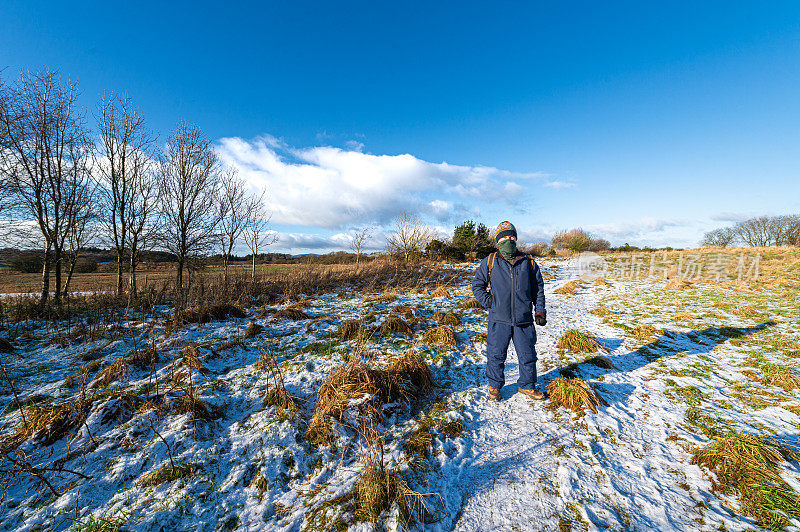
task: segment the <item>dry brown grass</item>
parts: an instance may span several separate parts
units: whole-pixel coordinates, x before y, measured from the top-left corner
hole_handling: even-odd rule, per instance
[[[672,279],[671,279],[665,284],[664,289],[669,290],[681,290],[685,289],[690,288],[695,284],[685,278],[677,277]]]
[[[447,325],[455,327],[461,324],[461,320],[459,316],[452,311],[448,311],[446,312],[437,312],[433,314],[432,319],[441,325]]]
[[[453,329],[447,325],[443,325],[427,329],[418,340],[418,341],[424,344],[433,346],[437,345],[451,348],[455,348],[457,345],[457,338]]]
[[[445,285],[438,285],[435,289],[431,291],[429,295],[432,297],[436,297],[451,298],[450,293],[448,289]]]
[[[673,315],[672,320],[675,321],[687,321],[692,319],[693,318],[692,314],[691,314],[687,312],[678,312]]]
[[[602,305],[601,305],[590,311],[591,314],[601,317],[603,317],[607,316],[611,314],[611,312],[606,306]]]
[[[14,428],[9,441],[12,445],[18,445],[30,439],[37,440],[43,445],[48,445],[62,438],[68,433],[75,431],[84,423],[96,399],[96,396],[80,396],[75,402],[43,406],[36,405],[24,409],[24,416]]]
[[[384,292],[384,293],[364,298],[363,302],[369,302],[388,303],[394,301],[400,296],[395,292]]]
[[[173,318],[173,323],[181,324],[186,323],[207,323],[213,321],[222,321],[232,317],[235,318],[242,318],[246,317],[246,312],[240,307],[236,305],[228,303],[219,303],[209,305],[186,308],[177,313]]]
[[[293,321],[310,319],[312,317],[304,311],[299,308],[293,307],[288,307],[279,310],[272,315],[273,318],[276,319],[295,320]]]
[[[758,380],[763,384],[776,386],[787,390],[800,388],[800,380],[794,368],[782,366],[774,364],[761,365],[762,376]]]
[[[574,280],[566,283],[552,292],[563,295],[576,295],[576,290],[583,288],[582,282],[579,280]]]
[[[733,311],[733,313],[740,316],[749,317],[754,317],[761,316],[764,314],[751,305],[738,305]]]
[[[729,433],[704,447],[693,450],[691,463],[705,467],[715,473],[714,488],[724,493],[736,496],[741,500],[743,513],[754,518],[759,526],[774,530],[782,530],[790,525],[789,517],[800,515],[800,497],[780,476],[779,464],[785,460],[798,458],[795,453],[779,443],[756,435],[744,433]]]
[[[181,395],[171,401],[167,406],[173,412],[180,414],[187,414],[193,419],[207,421],[214,419],[218,417],[216,410],[208,407],[205,402],[200,399],[194,389],[188,389]]]
[[[597,287],[603,288],[612,286],[613,285],[604,278],[596,278],[592,284]]]
[[[557,342],[556,347],[562,349],[573,352],[595,352],[599,350],[606,350],[605,346],[595,337],[589,333],[583,333],[576,329],[569,329],[561,336]]]
[[[158,362],[158,350],[153,346],[149,345],[136,350],[133,354],[126,358],[127,363],[132,366],[140,369],[149,368]]]
[[[559,378],[549,382],[547,389],[551,406],[562,406],[576,413],[581,414],[588,410],[595,413],[597,412],[597,406],[603,403],[599,397],[589,384],[578,378],[567,379]]]
[[[253,338],[257,336],[263,332],[264,328],[263,326],[254,322],[251,322],[246,329],[244,333],[244,338],[249,339]]]
[[[208,369],[203,364],[199,349],[196,345],[188,345],[183,351],[181,355],[181,362],[184,367],[198,371],[203,374],[208,374]]]
[[[417,397],[426,392],[434,386],[433,376],[429,368],[417,353],[409,348],[402,356],[391,363],[388,368],[389,373],[397,376],[404,381],[406,388],[413,391],[413,397]]]
[[[353,406],[353,401],[364,400],[355,407],[358,418],[375,418],[381,416],[382,405],[388,402],[403,399],[408,401],[415,400],[428,391],[432,385],[432,376],[428,367],[417,354],[410,350],[387,368],[374,368],[361,361],[359,356],[352,356],[347,363],[332,370],[317,391],[317,401],[314,414],[308,426],[306,437],[314,444],[332,443],[334,436],[330,422],[331,419],[343,420],[344,413]]]
[[[396,333],[405,334],[410,334],[413,332],[411,326],[398,316],[394,315],[390,315],[382,322],[378,330],[380,334],[388,335]]]
[[[107,366],[98,372],[96,379],[92,382],[91,386],[95,388],[105,387],[112,383],[124,378],[130,371],[128,362],[124,359],[120,358]]]
[[[644,342],[652,341],[656,337],[664,333],[664,331],[653,326],[649,324],[642,324],[637,326],[633,329],[627,332],[637,340]]]
[[[475,297],[473,297],[460,302],[457,308],[466,310],[471,309],[481,309],[482,307]]]
[[[336,337],[341,340],[348,340],[356,337],[359,333],[363,325],[361,320],[345,320],[340,323],[337,329]]]
[[[137,483],[144,487],[155,487],[165,482],[169,482],[192,475],[199,469],[197,464],[187,463],[178,463],[174,467],[170,464],[166,465],[156,470],[141,476]]]

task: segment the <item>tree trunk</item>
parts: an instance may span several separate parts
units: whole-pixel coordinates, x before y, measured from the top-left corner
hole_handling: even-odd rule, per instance
[[[74,271],[77,260],[77,253],[73,258],[71,258],[68,271],[66,280],[64,284],[63,293],[64,299],[68,298],[68,292],[70,283],[73,276]]]
[[[54,304],[58,305],[61,301],[61,292],[60,292],[62,273],[62,250],[55,246],[54,251],[54,264],[55,272],[54,283],[55,287],[54,296]]]
[[[224,285],[227,289],[228,283],[228,272],[229,256],[225,255],[223,259],[224,261]]]
[[[123,291],[123,273],[122,269],[123,259],[123,250],[118,248],[117,253],[117,285],[116,294],[118,297],[122,295]]]
[[[42,289],[40,299],[40,307],[44,309],[49,297],[49,280],[50,272],[51,250],[51,244],[47,243],[44,257],[42,275]]]
[[[136,270],[137,264],[134,258],[134,253],[132,249],[131,253],[129,267],[129,292],[132,297],[136,297],[137,293]]]
[[[183,267],[184,263],[183,260],[179,260],[177,264],[176,271],[176,306],[182,306],[182,300],[183,292],[182,288],[183,272]]]
[[[253,253],[252,260],[251,279],[251,281],[253,281],[255,276],[255,264],[256,260],[255,253]]]

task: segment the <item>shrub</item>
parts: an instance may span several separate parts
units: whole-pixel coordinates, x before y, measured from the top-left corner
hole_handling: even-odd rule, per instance
[[[37,251],[21,251],[9,262],[11,268],[21,273],[39,273],[43,271],[44,258],[42,253]]]

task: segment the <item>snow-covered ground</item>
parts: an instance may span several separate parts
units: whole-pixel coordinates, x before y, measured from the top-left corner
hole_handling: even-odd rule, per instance
[[[30,479],[11,484],[0,512],[0,530],[76,530],[93,523],[121,525],[130,530],[323,530],[340,527],[361,530],[398,528],[398,512],[390,510],[377,525],[356,521],[347,501],[361,470],[357,437],[344,430],[336,447],[313,447],[304,436],[320,383],[353,350],[352,341],[339,341],[331,335],[342,320],[373,316],[377,326],[397,304],[411,306],[420,322],[414,336],[374,336],[367,348],[377,360],[415,347],[431,366],[437,386],[418,406],[390,405],[383,423],[387,465],[425,497],[424,523],[407,525],[435,530],[751,530],[754,522],[738,513],[738,501],[713,491],[709,473],[690,463],[690,449],[708,443],[708,422],[774,436],[789,445],[797,445],[800,402],[792,392],[759,384],[746,377],[755,356],[786,364],[787,353],[762,347],[779,339],[798,340],[797,309],[788,309],[766,292],[742,293],[709,285],[667,292],[659,280],[613,281],[606,287],[587,282],[574,296],[554,294],[553,290],[578,275],[574,263],[541,260],[547,278],[548,326],[538,328],[539,384],[543,390],[567,365],[589,356],[556,349],[556,341],[569,328],[594,334],[605,346],[615,369],[580,364],[571,371],[591,383],[606,404],[583,415],[533,402],[516,392],[517,359],[511,346],[501,403],[486,401],[484,373],[485,310],[457,308],[470,297],[468,264],[461,284],[450,289],[450,298],[406,293],[391,301],[365,302],[364,295],[346,291],[307,298],[310,320],[282,320],[253,308],[248,317],[164,331],[164,317],[134,316],[120,329],[111,330],[96,340],[68,343],[68,330],[26,326],[13,331],[19,351],[3,361],[22,401],[42,406],[79,401],[83,393],[97,394],[85,424],[48,446],[30,439],[19,446],[39,465],[64,456],[63,466],[89,478],[64,472],[44,474],[59,492],[32,491]],[[435,429],[430,456],[412,468],[402,442],[423,416],[462,421],[463,431],[453,438]],[[171,398],[168,386],[179,373],[196,388],[212,419],[204,420],[144,402],[147,397]],[[160,356],[154,367],[159,389],[150,371],[133,368],[110,386],[91,386],[97,370],[149,344],[157,345]],[[282,367],[287,390],[301,401],[301,414],[291,416],[265,403],[264,396],[271,383],[269,373],[257,365],[264,351],[274,353]],[[456,349],[423,347],[416,341],[434,313],[453,309],[461,318]],[[7,384],[3,384],[1,431],[7,438],[23,421]],[[169,454],[187,472],[175,480],[144,486],[141,477],[170,464]],[[188,368],[179,356],[190,342],[199,346],[203,368]],[[628,329],[647,323],[659,330],[650,341],[636,340]],[[784,478],[798,490],[800,471],[796,463],[784,463]],[[742,316],[734,312],[743,297],[757,306],[760,315]],[[243,333],[251,320],[265,328],[257,336],[244,338]],[[80,390],[80,368],[99,359],[86,373],[87,390]],[[600,305],[610,310],[604,318],[590,312]],[[735,336],[718,334],[722,326],[736,328]]]

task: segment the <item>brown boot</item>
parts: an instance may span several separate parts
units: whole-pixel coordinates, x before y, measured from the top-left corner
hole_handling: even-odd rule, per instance
[[[488,389],[488,399],[495,402],[499,402],[501,399],[501,393],[499,389],[490,386]]]
[[[543,400],[546,398],[546,394],[534,388],[532,389],[519,389],[519,392],[534,400]]]

